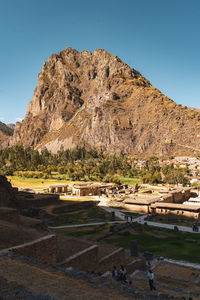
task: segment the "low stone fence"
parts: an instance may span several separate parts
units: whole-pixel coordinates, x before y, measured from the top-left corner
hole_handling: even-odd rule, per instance
[[[123,248],[118,248],[120,249],[117,249],[106,256],[100,259],[98,266],[98,271],[101,272],[106,272],[108,270],[112,270],[114,264],[115,265],[123,265],[125,260],[125,253]]]
[[[75,269],[91,272],[91,271],[95,271],[96,268],[98,264],[98,247],[97,245],[93,245],[71,256],[63,262],[56,265],[61,266],[66,268],[71,267],[72,267]]]
[[[23,256],[26,256],[38,259],[45,262],[50,263],[56,263],[57,257],[57,242],[56,235],[49,235],[39,239],[20,245],[21,246],[12,247],[11,250]]]

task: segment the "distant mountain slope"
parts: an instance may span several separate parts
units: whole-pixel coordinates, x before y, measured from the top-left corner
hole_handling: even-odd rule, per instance
[[[14,130],[5,124],[1,122],[0,123],[0,131],[4,133],[4,134],[8,136],[12,136],[14,131]]]
[[[192,109],[179,105],[164,95],[157,89],[137,71],[131,68],[117,57],[101,49],[97,49],[92,53],[88,51],[79,52],[71,48],[67,49],[57,54],[53,54],[44,65],[38,79],[38,85],[35,90],[33,98],[28,107],[25,119],[21,123],[17,123],[10,145],[20,143],[26,147],[32,145],[38,149],[46,147],[54,153],[62,147],[65,149],[81,145],[96,147],[110,153],[122,151],[137,156],[149,156],[153,155],[162,156],[174,154],[181,155],[197,153],[200,149],[200,113]]]
[[[7,127],[11,128],[14,132],[15,125],[16,124],[10,123],[5,125],[7,125]]]
[[[8,141],[11,135],[12,137],[14,130],[10,128],[5,124],[1,122],[0,123],[0,146],[4,143]]]

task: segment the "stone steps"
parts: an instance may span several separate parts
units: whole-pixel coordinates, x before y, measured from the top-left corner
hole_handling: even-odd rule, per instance
[[[156,291],[170,295],[178,297],[186,296],[187,297],[192,297],[192,299],[199,299],[200,297],[200,289],[198,284],[192,282],[179,280],[175,278],[167,278],[164,276],[158,276],[154,281],[156,289]],[[136,288],[140,290],[147,291],[149,290],[149,286],[147,276],[146,278],[146,273],[141,271],[137,271],[132,274],[132,281]]]

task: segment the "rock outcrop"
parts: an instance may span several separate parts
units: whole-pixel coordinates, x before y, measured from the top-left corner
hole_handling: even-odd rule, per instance
[[[11,128],[5,124],[4,123],[0,122],[0,145],[1,145],[9,140],[9,137],[12,136],[13,132],[13,129]]]
[[[149,156],[153,155],[162,156],[174,154],[192,154],[198,152],[200,148],[200,113],[187,107],[179,105],[164,95],[157,89],[137,71],[131,68],[117,57],[101,49],[97,49],[92,53],[88,51],[79,52],[71,48],[67,49],[57,54],[53,54],[44,64],[38,79],[38,85],[35,90],[33,98],[28,107],[25,119],[21,123],[17,123],[10,145],[21,144],[25,146],[33,146],[38,149],[46,147],[53,152],[58,151],[61,147],[65,149],[74,147],[78,145],[91,146],[110,153],[122,151],[137,156]]]
[[[0,175],[0,208],[1,206],[6,207],[15,206],[16,196],[16,189],[12,188],[11,184],[10,183],[5,176]]]

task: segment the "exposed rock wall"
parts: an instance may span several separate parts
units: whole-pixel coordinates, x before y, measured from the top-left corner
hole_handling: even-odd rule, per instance
[[[11,182],[8,182],[5,176],[0,175],[0,206],[11,206],[15,204],[16,197],[15,194],[15,189],[13,189],[10,183]]]
[[[155,88],[137,71],[128,66],[117,57],[101,49],[97,49],[92,53],[88,51],[79,52],[71,48],[67,49],[57,54],[53,54],[44,65],[38,79],[38,85],[35,90],[33,98],[28,107],[25,119],[21,123],[17,123],[10,145],[18,143],[22,144],[26,147],[32,145],[38,149],[46,147],[54,153],[62,147],[65,149],[74,147],[78,145],[92,146],[110,153],[123,151],[138,156],[148,156],[152,155],[163,156],[173,154],[189,154],[198,152],[200,147],[200,113],[192,109],[178,105]]]

